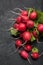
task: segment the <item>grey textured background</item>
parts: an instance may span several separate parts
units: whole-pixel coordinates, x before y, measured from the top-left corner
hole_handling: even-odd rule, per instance
[[[24,6],[28,7],[32,7],[43,11],[43,0],[0,0],[0,65],[29,65],[28,61],[26,61],[20,57],[18,53],[14,54],[14,50],[16,49],[15,46],[15,42],[12,37],[11,37],[9,32],[5,31],[7,29],[13,24],[7,20],[7,19],[11,17],[15,17],[16,16],[6,11],[11,10],[17,7],[23,8]],[[35,61],[31,59],[31,56],[30,58],[32,65],[43,65],[43,56],[42,56],[37,60]],[[43,50],[43,44],[42,43],[38,44],[35,42],[33,43],[37,45],[36,46],[39,48],[40,52],[39,50],[40,54]]]

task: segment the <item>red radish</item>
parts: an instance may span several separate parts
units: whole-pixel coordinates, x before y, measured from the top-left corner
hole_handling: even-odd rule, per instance
[[[22,43],[23,42],[19,39],[15,41],[17,42],[14,44],[18,47],[21,47]]]
[[[23,34],[23,40],[26,41],[30,41],[31,37],[31,33],[27,31],[26,30]]]
[[[22,20],[21,16],[18,16],[18,17],[14,19],[15,18],[8,19],[11,20],[12,20],[13,24],[15,20],[17,24],[18,23],[21,23],[22,21]]]
[[[37,28],[40,33],[43,33],[43,24],[38,24]]]
[[[23,10],[19,8],[15,8],[14,10],[19,10],[21,13],[21,15],[26,16],[28,15],[28,12],[25,10]]]
[[[24,48],[25,50],[29,52],[30,51],[32,50],[32,46],[28,44],[26,44]]]
[[[22,44],[22,42],[19,38],[18,41],[17,39],[15,44],[17,48],[15,51],[15,52],[18,51],[19,48],[22,47],[24,48],[24,46],[26,43],[26,42]]]
[[[36,39],[37,43],[43,43],[43,42],[40,42],[38,38],[38,35],[35,29],[32,34],[33,34],[33,35]]]
[[[30,19],[35,20],[37,17],[37,12],[36,11],[32,11],[34,12],[30,13]]]
[[[19,31],[22,32],[26,30],[26,25],[24,23],[20,23],[19,26]]]
[[[21,15],[26,16],[28,16],[28,12],[23,10],[22,12],[21,10]]]
[[[34,37],[37,38],[38,38],[38,36],[36,30],[35,30],[32,32]]]
[[[19,25],[16,23],[14,23],[13,25],[13,29],[14,28],[18,30]]]
[[[22,19],[21,20],[21,16],[18,16],[16,19],[16,20],[17,23],[21,23]]]
[[[23,46],[22,43],[23,42],[19,39],[15,41],[17,42],[15,44],[17,48],[15,51],[16,53],[20,47]]]
[[[22,22],[27,23],[28,18],[29,20],[28,16],[21,16],[22,18]]]
[[[21,16],[18,16],[18,17],[14,19],[14,18],[9,19],[9,20],[13,20],[17,22],[17,23],[21,23],[22,20]]]
[[[29,20],[27,22],[27,27],[30,29],[34,27],[34,22],[35,21]]]
[[[24,16],[19,13],[13,12],[15,11],[9,11],[15,14],[20,15],[22,18],[22,20],[25,24],[29,18],[27,17],[29,16]]]
[[[25,59],[28,59],[28,54],[25,50],[21,50],[23,51],[20,51],[20,55]]]
[[[25,59],[28,60],[29,63],[31,64],[30,60],[28,59],[29,55],[28,54],[25,50],[20,50],[22,51],[19,51],[20,56]]]
[[[34,51],[31,55],[33,59],[37,59],[41,56],[43,55],[43,51],[39,56],[39,53],[35,52]]]
[[[31,55],[33,59],[38,59],[39,57],[39,53],[35,52],[31,54]]]

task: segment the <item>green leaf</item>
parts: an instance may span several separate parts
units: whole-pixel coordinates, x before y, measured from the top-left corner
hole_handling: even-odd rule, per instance
[[[36,28],[38,24],[38,22],[36,23],[35,21],[34,26]]]
[[[32,42],[36,40],[36,39],[32,34],[31,41]]]
[[[32,52],[39,52],[38,48],[34,47],[32,48]]]
[[[30,29],[28,29],[28,31],[33,32],[33,30],[37,29],[34,27]]]
[[[39,35],[39,32],[36,28],[37,35]]]
[[[29,8],[27,9],[28,11],[28,16],[29,18],[30,14],[33,10],[33,8]]]
[[[12,27],[10,30],[11,35],[12,35],[16,36],[18,33],[18,31]]]
[[[38,22],[39,23],[43,23],[43,12],[38,10],[36,10],[36,11],[38,15],[36,21],[35,19],[36,24]]]

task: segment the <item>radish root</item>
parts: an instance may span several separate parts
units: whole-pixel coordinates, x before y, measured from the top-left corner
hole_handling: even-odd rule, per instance
[[[14,10],[18,10],[22,12],[23,10],[19,8],[15,8]]]
[[[28,59],[27,59],[30,64],[31,64],[30,60]]]
[[[40,42],[37,37],[37,43],[43,43],[43,42]]]
[[[20,15],[20,13],[15,12],[11,10],[8,12],[14,13],[12,14]]]
[[[42,53],[38,56],[42,56],[43,55],[43,51]]]
[[[17,20],[13,18],[11,18],[9,19],[8,20],[16,21]]]

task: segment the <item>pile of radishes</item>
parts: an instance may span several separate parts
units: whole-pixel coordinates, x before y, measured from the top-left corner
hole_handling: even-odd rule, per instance
[[[10,29],[10,32],[13,37],[14,35],[14,39],[16,36],[16,40],[15,44],[17,49],[16,48],[15,53],[17,50],[22,58],[23,56],[23,58],[28,60],[31,65],[31,63],[29,59],[29,52],[31,52],[32,50],[31,57],[34,59],[38,59],[42,54],[43,56],[43,52],[39,55],[38,49],[33,45],[32,46],[32,42],[36,40],[38,44],[39,43],[40,43],[38,39],[39,35],[42,34],[43,34],[43,22],[42,24],[40,20],[40,24],[38,21],[37,23],[38,18],[38,14],[39,15],[37,11],[37,10],[30,8],[26,9],[28,10],[23,10],[19,8],[15,8],[16,11],[17,9],[20,10],[20,13],[17,13],[13,11],[9,11],[17,15],[19,16],[15,19],[14,18],[9,20],[12,20],[12,23],[14,19],[14,24],[13,25]],[[22,47],[22,51],[21,49]],[[42,41],[42,43],[43,43],[43,42]]]

